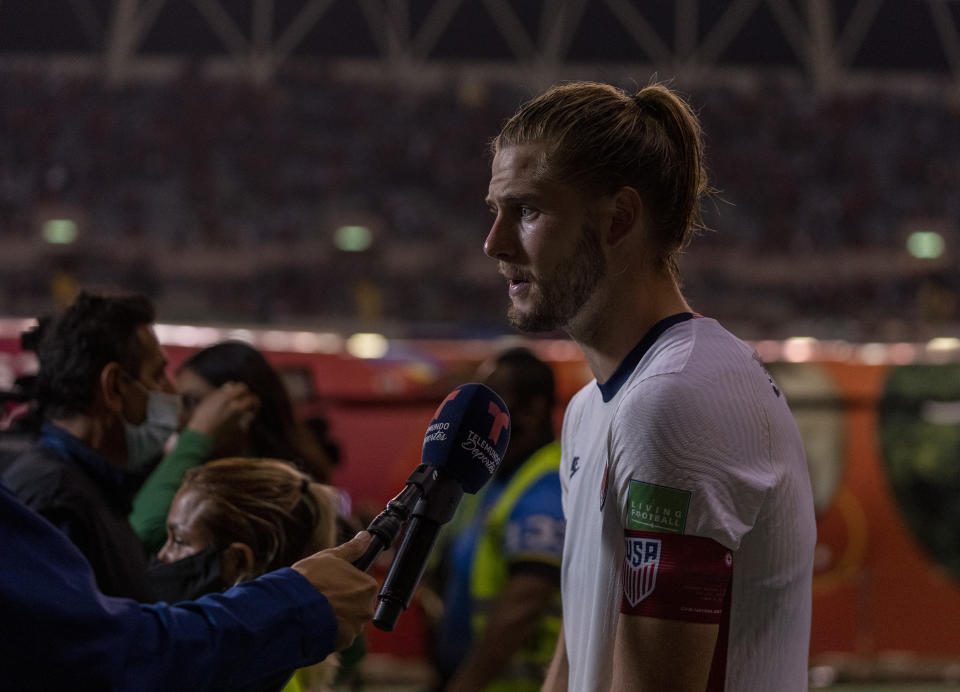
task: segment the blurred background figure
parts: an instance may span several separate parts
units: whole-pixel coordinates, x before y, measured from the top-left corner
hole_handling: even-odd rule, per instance
[[[45,419],[39,439],[9,464],[2,481],[30,507],[63,531],[90,562],[102,593],[151,602],[151,593],[145,577],[146,559],[127,519],[131,498],[146,471],[158,460],[164,443],[176,429],[180,404],[165,373],[166,359],[153,330],[154,308],[146,298],[137,295],[111,297],[82,293],[48,330],[40,345],[37,394]]]
[[[316,415],[306,418],[303,422],[303,426],[311,436],[312,441],[325,453],[329,467],[339,467],[341,459],[341,450],[339,445],[336,440],[332,437],[329,422],[325,417]]]
[[[134,501],[130,521],[149,553],[155,553],[164,543],[167,511],[187,471],[212,459],[234,456],[281,459],[295,464],[315,480],[326,481],[329,475],[330,461],[325,452],[295,419],[293,405],[279,375],[259,351],[243,342],[230,341],[213,345],[194,354],[177,371],[175,381],[183,402],[180,424],[184,426],[174,447],[144,484]]]
[[[328,477],[330,461],[322,450],[317,449],[295,418],[292,402],[281,378],[260,351],[244,342],[228,341],[211,346],[196,353],[179,368],[174,381],[184,401],[184,422],[188,422],[200,403],[217,388],[231,382],[243,383],[259,400],[261,405],[247,427],[246,434],[238,438],[224,435],[214,440],[213,455],[221,457],[243,452],[247,456],[260,456],[293,461],[316,480],[324,480]]]
[[[559,475],[560,446],[554,435],[552,416],[555,397],[554,378],[551,368],[526,348],[512,348],[498,354],[480,366],[477,378],[501,395],[510,410],[512,428],[510,444],[496,475],[471,505],[462,505],[448,541],[445,558],[444,610],[434,643],[440,690],[499,690],[515,692],[539,690],[560,628],[559,589],[564,530]]]
[[[0,476],[17,455],[28,447],[39,437],[44,419],[36,396],[37,375],[33,373],[16,376],[12,387],[7,391],[0,389]],[[19,344],[21,351],[36,354],[44,331],[50,322],[50,317],[40,317],[36,325],[20,333]]]
[[[284,461],[255,458],[230,458],[217,461],[189,470],[171,505],[166,524],[167,539],[149,573],[157,598],[171,602],[194,599],[206,593],[219,592],[239,583],[250,580],[334,545],[336,541],[338,493],[334,488],[314,482],[305,474]],[[300,670],[284,689],[290,691],[317,690],[333,681],[337,663],[329,659],[316,666]]]

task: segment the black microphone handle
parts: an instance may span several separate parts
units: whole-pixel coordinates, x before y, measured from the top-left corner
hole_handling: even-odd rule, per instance
[[[413,509],[412,518],[379,594],[379,601],[373,621],[374,625],[383,631],[392,631],[401,612],[408,607],[414,592],[426,568],[432,550],[442,525],[452,518],[463,495],[463,489],[455,479],[441,475],[433,484],[429,492],[422,497]]]
[[[429,557],[440,530],[441,524],[427,518],[413,517],[379,594],[377,607],[372,622],[379,630],[392,631],[401,613],[408,607],[414,592],[426,568]]]

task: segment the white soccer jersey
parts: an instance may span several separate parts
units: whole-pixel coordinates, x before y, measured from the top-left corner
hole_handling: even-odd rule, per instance
[[[687,315],[670,317],[655,328],[602,388],[594,380],[575,395],[565,414],[562,437],[561,481],[567,526],[562,569],[563,612],[571,691],[610,691],[615,633],[622,603],[631,612],[683,620],[720,622],[721,630],[711,680],[713,690],[788,692],[806,690],[810,625],[812,569],[816,532],[811,489],[801,439],[783,396],[752,349],[711,320]],[[712,540],[682,542],[687,549],[720,551],[712,567],[727,572],[726,602],[714,607],[683,595],[710,590],[710,586],[677,592],[665,571],[673,543],[679,536],[697,536]],[[666,611],[655,610],[665,600],[674,601]]]

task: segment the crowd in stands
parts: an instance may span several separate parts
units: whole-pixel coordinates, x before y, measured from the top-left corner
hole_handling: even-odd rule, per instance
[[[37,239],[43,219],[65,214],[77,218],[82,236],[74,248],[45,254],[46,266],[5,266],[0,286],[0,313],[30,314],[48,303],[52,267],[86,285],[94,280],[153,295],[171,319],[264,322],[315,322],[318,317],[461,325],[464,333],[503,329],[504,288],[480,249],[489,221],[483,202],[488,180],[487,141],[528,94],[521,86],[496,83],[455,84],[418,88],[402,84],[345,82],[321,73],[286,71],[267,87],[205,78],[186,68],[179,78],[107,89],[98,78],[9,71],[0,75],[0,232],[7,241]],[[806,87],[771,80],[750,88],[714,87],[692,90],[690,96],[704,123],[712,182],[719,194],[705,211],[709,231],[695,242],[687,290],[700,309],[730,321],[755,318],[745,297],[766,294],[773,324],[801,317],[817,320],[861,319],[866,303],[877,304],[877,319],[896,313],[908,322],[957,320],[959,286],[953,272],[892,270],[845,280],[841,258],[855,252],[899,257],[910,230],[940,230],[955,244],[960,210],[960,121],[956,104],[942,98],[876,91],[817,95]],[[374,246],[360,256],[345,256],[332,248],[333,229],[344,224],[366,224],[374,233]],[[791,259],[781,280],[758,287],[743,268],[776,257]],[[834,262],[833,281],[813,287],[804,279],[807,266]]]

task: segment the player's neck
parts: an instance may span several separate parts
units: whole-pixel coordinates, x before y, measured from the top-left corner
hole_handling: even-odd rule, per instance
[[[605,304],[595,312],[592,319],[583,321],[580,329],[574,328],[570,330],[571,336],[582,349],[594,377],[602,384],[610,378],[626,357],[643,338],[651,328],[661,320],[672,315],[690,311],[690,307],[683,297],[675,280],[671,277],[659,275],[646,280],[628,290],[620,289],[609,294]]]

